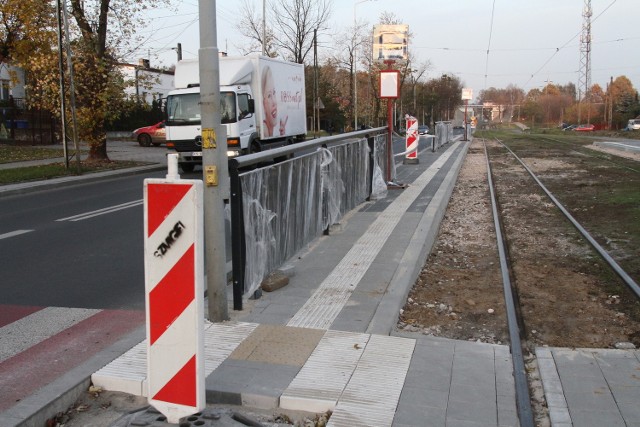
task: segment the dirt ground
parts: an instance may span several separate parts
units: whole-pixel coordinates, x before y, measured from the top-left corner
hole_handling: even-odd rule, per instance
[[[520,165],[506,155],[497,143],[486,140],[492,161],[500,209],[504,219],[503,228],[508,239],[508,253],[514,264],[513,279],[524,319],[525,343],[532,352],[535,346],[610,348],[631,343],[640,348],[640,322],[637,302],[624,288],[604,263],[543,193],[532,186],[529,176]],[[508,332],[506,323],[501,274],[495,240],[495,231],[488,189],[486,159],[482,139],[476,138],[470,147],[439,232],[439,237],[410,295],[398,325],[401,330],[457,339],[508,344]],[[568,178],[580,173],[573,165],[557,159],[536,158],[533,167],[536,173],[564,168]]]

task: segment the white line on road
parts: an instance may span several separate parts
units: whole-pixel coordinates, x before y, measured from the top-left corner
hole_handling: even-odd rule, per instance
[[[13,237],[24,234],[34,231],[35,230],[17,230],[8,233],[2,234],[0,234],[0,240],[7,238]]]
[[[97,210],[76,215],[56,220],[57,221],[79,221],[95,217],[101,215],[112,213],[121,210],[141,205],[143,204],[143,199],[134,201]]]

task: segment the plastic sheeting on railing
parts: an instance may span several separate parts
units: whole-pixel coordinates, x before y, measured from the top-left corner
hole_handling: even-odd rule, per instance
[[[432,152],[434,152],[444,145],[452,141],[453,139],[453,126],[451,122],[436,122],[435,131],[435,138],[432,139]]]
[[[369,147],[366,139],[360,139],[354,142],[322,149],[315,152],[267,167],[240,174],[244,207],[243,211],[246,255],[244,296],[250,296],[256,291],[265,277],[302,249],[331,225],[336,223],[348,212],[364,201],[369,195],[370,182]]]
[[[374,156],[371,191],[371,199],[378,200],[385,198],[387,194],[388,187],[386,179],[387,174],[386,171],[388,166],[387,149],[387,140],[386,135],[379,135],[374,142],[374,149],[373,158]],[[395,179],[395,162],[392,161],[392,176]]]

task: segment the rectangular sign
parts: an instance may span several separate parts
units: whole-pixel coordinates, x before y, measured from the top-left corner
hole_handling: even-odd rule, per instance
[[[396,61],[403,61],[407,59],[408,51],[408,25],[375,25],[373,31],[373,61],[383,62],[391,60]]]
[[[380,98],[399,98],[400,76],[399,71],[395,70],[384,70],[380,72],[380,89],[379,87]]]
[[[472,100],[473,98],[473,90],[470,88],[463,88],[462,90],[462,94],[461,99],[464,100]]]

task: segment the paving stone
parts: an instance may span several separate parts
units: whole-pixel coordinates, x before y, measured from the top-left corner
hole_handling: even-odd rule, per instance
[[[587,427],[626,427],[625,421],[617,410],[615,411],[598,411],[576,410],[570,410],[571,414],[571,420],[574,426]]]
[[[408,426],[441,427],[446,427],[446,407],[438,408],[425,407],[418,405],[406,404],[401,401],[398,406],[393,422],[392,427]]]

